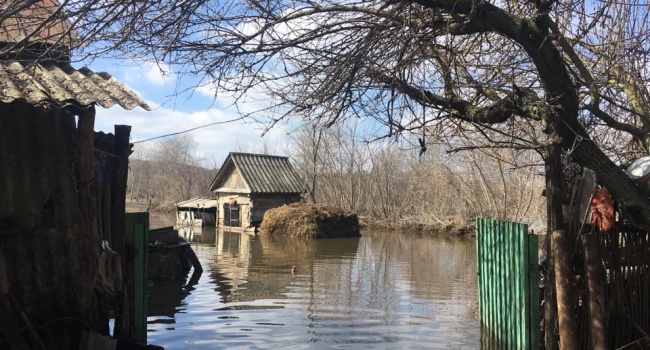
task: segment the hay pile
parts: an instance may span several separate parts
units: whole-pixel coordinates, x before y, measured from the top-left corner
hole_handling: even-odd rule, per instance
[[[265,214],[261,225],[259,229],[259,235],[263,236],[282,235],[290,237],[313,238],[360,237],[359,226],[359,221],[356,214],[332,207],[326,206],[302,203],[294,203],[269,210]]]

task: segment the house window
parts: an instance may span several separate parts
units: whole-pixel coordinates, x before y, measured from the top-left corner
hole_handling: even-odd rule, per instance
[[[226,202],[223,207],[224,211],[224,226],[239,227],[241,226],[240,213],[240,205],[236,204],[232,205]]]

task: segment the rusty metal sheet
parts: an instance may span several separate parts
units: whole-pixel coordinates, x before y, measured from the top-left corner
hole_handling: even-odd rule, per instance
[[[96,73],[87,68],[76,69],[67,63],[55,62],[25,63],[17,61],[0,61],[0,101],[7,103],[19,100],[35,105],[52,104],[60,107],[71,106],[83,108],[96,104],[106,108],[118,104],[124,108],[129,110],[139,106],[146,110],[152,110],[142,99],[107,73]]]

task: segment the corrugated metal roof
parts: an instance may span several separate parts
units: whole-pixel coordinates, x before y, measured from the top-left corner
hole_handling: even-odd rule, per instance
[[[0,101],[7,103],[19,100],[35,105],[49,103],[62,107],[67,106],[74,106],[84,108],[94,104],[107,108],[117,104],[129,110],[139,106],[146,110],[151,110],[149,106],[131,90],[127,88],[107,73],[96,73],[87,68],[76,69],[66,63],[44,62],[29,64],[24,64],[18,61],[0,61]]]
[[[302,193],[304,189],[302,182],[290,163],[288,157],[257,154],[231,152],[228,156],[211,185],[210,190],[216,190],[218,184],[224,180],[231,161],[239,170],[244,180],[250,189],[251,193]]]
[[[175,204],[176,207],[187,208],[203,208],[218,207],[218,200],[213,198],[201,197],[196,197],[189,200],[183,201]]]

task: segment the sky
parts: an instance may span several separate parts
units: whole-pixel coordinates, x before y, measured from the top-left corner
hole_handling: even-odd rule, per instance
[[[212,123],[233,120],[240,117],[230,98],[214,99],[211,90],[205,87],[193,88],[198,81],[187,78],[178,79],[168,66],[161,66],[151,63],[122,62],[102,59],[88,63],[88,67],[95,72],[106,72],[134,91],[152,107],[152,111],[146,111],[139,107],[127,111],[118,105],[108,108],[96,107],[95,131],[113,132],[115,125],[132,125],[131,141],[135,142],[193,128]],[[198,144],[196,156],[200,157],[205,167],[217,167],[221,165],[230,151],[246,152],[260,152],[265,148],[273,154],[287,155],[291,142],[288,135],[294,129],[287,125],[277,125],[262,137],[264,125],[240,120],[233,122],[206,127],[190,132]],[[150,146],[159,140],[136,143],[136,150],[143,145]]]

